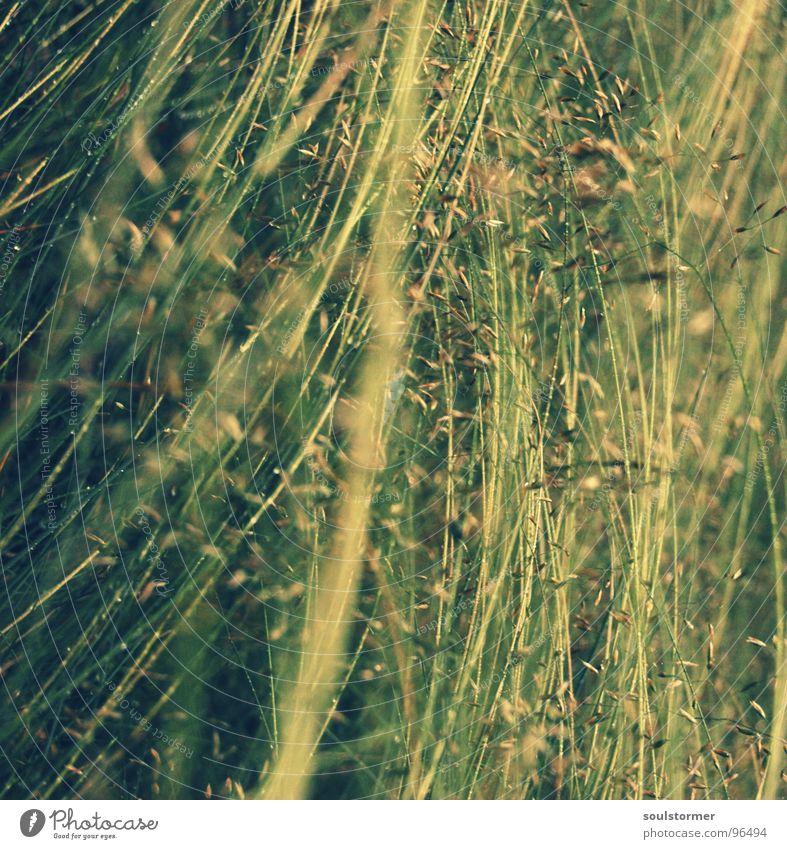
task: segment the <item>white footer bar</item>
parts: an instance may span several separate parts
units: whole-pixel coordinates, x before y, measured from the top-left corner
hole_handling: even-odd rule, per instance
[[[491,845],[525,849],[546,847],[586,849],[641,846],[646,847],[787,847],[787,802],[740,801],[736,802],[529,801],[519,802],[412,802],[150,801],[82,801],[66,802],[4,801],[0,803],[0,845],[28,847],[72,843],[126,847],[176,847],[193,845],[227,849],[238,847],[318,847],[322,849],[356,849],[367,846],[377,849],[437,849],[443,847],[490,849]]]

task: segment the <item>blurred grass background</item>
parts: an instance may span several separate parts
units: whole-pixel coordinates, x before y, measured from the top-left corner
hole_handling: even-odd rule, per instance
[[[785,666],[783,529],[785,501],[784,162],[784,11],[776,2],[396,2],[58,2],[7,3],[2,14],[0,350],[0,639],[3,692],[0,786],[6,798],[744,798],[784,796]]]

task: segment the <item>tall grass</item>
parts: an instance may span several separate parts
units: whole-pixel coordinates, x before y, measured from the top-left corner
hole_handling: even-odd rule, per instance
[[[783,18],[776,2],[614,4],[474,2],[128,2],[10,4],[0,20],[2,189],[0,499],[3,796],[50,798],[783,798],[787,699],[783,542],[786,336],[783,273]]]

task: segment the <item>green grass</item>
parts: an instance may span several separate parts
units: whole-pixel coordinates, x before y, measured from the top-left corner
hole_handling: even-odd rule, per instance
[[[9,3],[0,17],[3,82],[0,98],[0,389],[0,669],[3,685],[0,790],[5,798],[783,798],[787,697],[783,542],[787,341],[783,276],[783,18],[778,3],[574,3],[299,2],[55,3]]]

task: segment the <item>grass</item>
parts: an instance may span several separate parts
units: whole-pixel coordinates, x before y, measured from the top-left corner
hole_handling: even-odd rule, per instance
[[[4,85],[0,97],[0,389],[0,670],[3,684],[1,793],[5,798],[153,798],[678,799],[783,798],[787,699],[783,539],[787,336],[783,276],[783,16],[776,2],[625,3],[394,2],[52,2],[10,3],[0,19]]]

